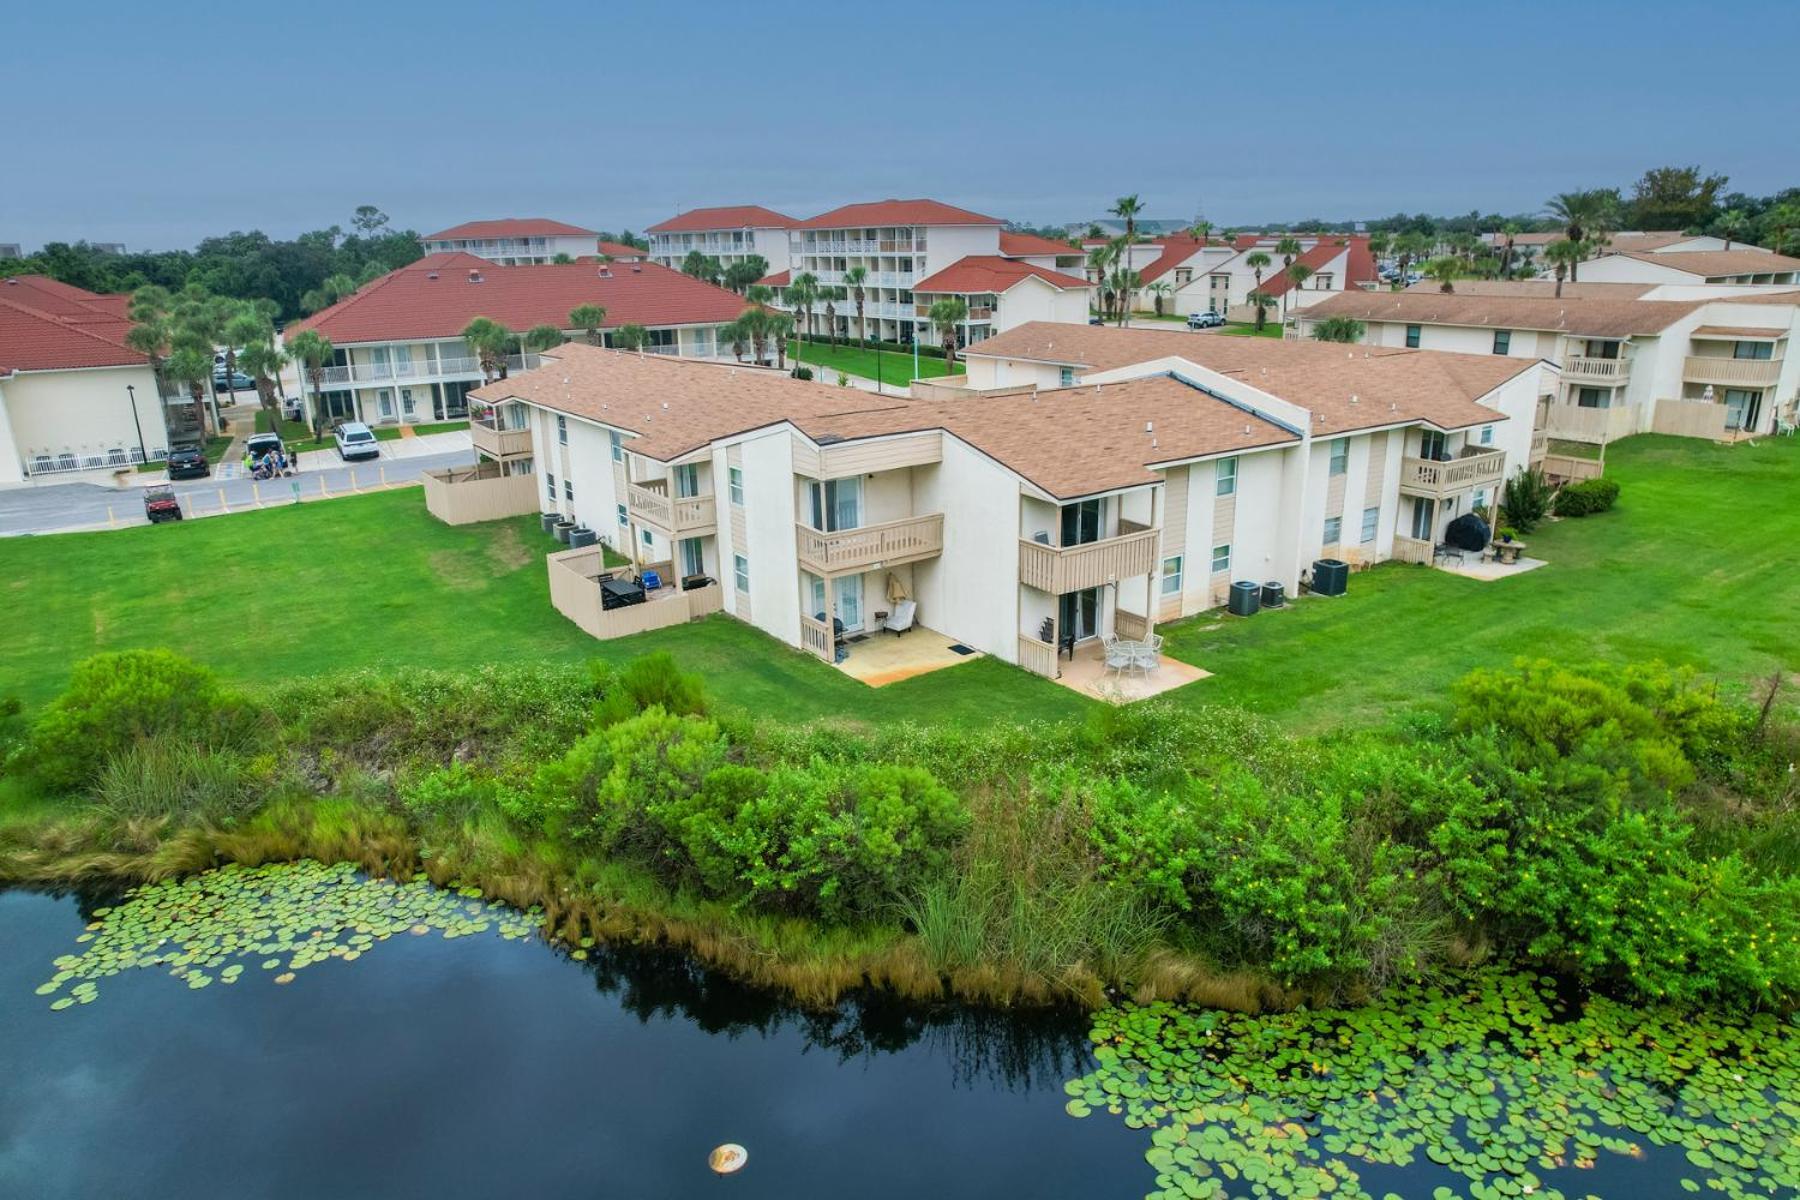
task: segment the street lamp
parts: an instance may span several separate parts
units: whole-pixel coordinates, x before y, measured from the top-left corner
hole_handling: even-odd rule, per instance
[[[135,402],[135,386],[127,384],[127,389],[130,406],[133,417],[140,449],[140,462],[148,462],[147,450],[142,433],[141,422]]]

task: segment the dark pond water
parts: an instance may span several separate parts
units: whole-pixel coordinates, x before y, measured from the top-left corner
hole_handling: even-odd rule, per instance
[[[933,1013],[872,1002],[810,1015],[667,954],[602,952],[579,964],[535,940],[393,938],[359,961],[315,964],[284,988],[260,978],[194,991],[159,969],[132,970],[104,980],[100,1001],[56,1013],[34,989],[50,977],[52,959],[72,951],[87,919],[78,898],[0,891],[0,1197],[783,1197],[1138,1196],[1150,1184],[1142,1134],[1114,1124],[1070,1120],[1062,1081],[1092,1068],[1082,1019],[1008,1019],[953,1010]],[[749,1148],[749,1167],[727,1180],[714,1179],[704,1164],[708,1149],[731,1140]]]

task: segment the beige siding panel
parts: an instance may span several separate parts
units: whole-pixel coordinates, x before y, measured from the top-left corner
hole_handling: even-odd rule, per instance
[[[818,452],[818,475],[822,478],[838,478],[937,463],[942,461],[942,435],[935,431],[884,439],[865,440],[821,448]],[[797,456],[796,470],[801,470]]]
[[[1328,517],[1343,517],[1345,502],[1345,492],[1347,484],[1347,474],[1340,474],[1329,478],[1324,516]]]
[[[818,476],[820,468],[820,449],[798,434],[793,434],[792,439],[792,457],[793,469],[796,474]]]
[[[1187,554],[1188,496],[1192,467],[1177,468],[1167,476],[1164,503],[1163,555],[1167,557]]]
[[[1218,498],[1214,508],[1213,539],[1207,550],[1210,555],[1211,546],[1231,543],[1235,526],[1235,504],[1236,498],[1235,494]]]
[[[1387,456],[1388,432],[1384,431],[1370,435],[1367,475],[1365,483],[1363,508],[1380,507],[1382,500],[1385,467]]]

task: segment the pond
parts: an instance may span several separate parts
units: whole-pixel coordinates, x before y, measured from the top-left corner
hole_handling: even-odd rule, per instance
[[[1398,991],[1386,1005],[1350,1013],[1245,1018],[1160,1005],[1078,1014],[1001,1014],[949,1005],[927,1009],[863,995],[828,1012],[807,1012],[662,950],[546,946],[526,916],[424,885],[365,880],[346,867],[299,865],[221,872],[123,897],[0,893],[0,1196],[680,1196],[728,1191],[746,1197],[1038,1197],[1227,1196],[1578,1197],[1795,1196],[1800,1175],[1800,1039],[1789,1021],[1680,1021],[1601,1002],[1578,1010],[1531,976],[1476,975],[1461,992]],[[747,1168],[721,1182],[706,1169],[707,1151],[727,1141],[749,1149]]]

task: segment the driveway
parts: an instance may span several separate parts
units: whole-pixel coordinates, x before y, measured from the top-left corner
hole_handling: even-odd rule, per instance
[[[388,485],[415,483],[428,470],[471,464],[473,455],[467,430],[379,443],[380,458],[351,464],[341,463],[334,450],[303,452],[297,476],[258,484],[243,475],[240,464],[219,464],[213,477],[172,483],[188,516],[211,516],[287,502],[339,497]],[[48,483],[0,490],[0,537],[145,524],[140,488],[161,481],[158,475],[147,472],[124,488],[110,486],[110,481]]]

